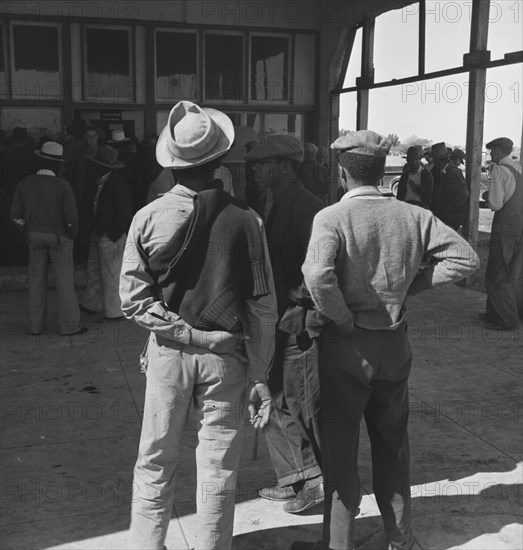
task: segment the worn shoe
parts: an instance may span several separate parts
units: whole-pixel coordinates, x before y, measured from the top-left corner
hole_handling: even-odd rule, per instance
[[[82,334],[88,332],[88,328],[86,327],[80,327],[77,331],[70,333],[66,333],[60,335],[62,336],[70,336]]]
[[[328,546],[323,543],[322,541],[316,542],[295,541],[291,546],[291,550],[329,550]]]
[[[300,513],[317,505],[324,501],[324,494],[323,479],[319,477],[319,482],[317,478],[315,479],[306,481],[303,487],[292,501],[286,502],[283,507],[284,511],[288,513],[294,513],[292,514]]]
[[[272,501],[285,501],[293,499],[296,497],[296,493],[292,485],[290,486],[280,486],[276,485],[271,487],[263,488],[258,490],[258,495],[262,498]]]

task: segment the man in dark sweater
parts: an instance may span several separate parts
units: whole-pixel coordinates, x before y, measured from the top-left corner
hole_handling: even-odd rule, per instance
[[[171,111],[168,122],[157,143],[157,159],[163,167],[176,170],[176,186],[143,208],[135,215],[129,231],[120,284],[123,313],[151,332],[147,347],[142,357],[142,365],[147,375],[144,414],[138,459],[134,471],[134,485],[137,489],[131,511],[130,548],[162,550],[172,512],[177,468],[189,412],[193,409],[197,421],[199,442],[196,453],[198,533],[195,548],[230,550],[232,539],[236,483],[242,444],[245,400],[248,394],[250,419],[255,428],[264,428],[269,420],[272,402],[265,378],[273,357],[276,305],[274,286],[262,221],[253,211],[223,191],[214,188],[212,174],[234,142],[234,127],[228,116],[214,109],[202,109],[190,101],[181,101]]]
[[[303,186],[298,176],[304,152],[301,142],[291,135],[269,135],[256,145],[245,158],[256,163],[259,184],[273,194],[273,205],[266,223],[267,236],[275,282],[279,317],[275,360],[269,376],[269,386],[274,397],[274,412],[264,432],[278,480],[278,486],[263,488],[258,493],[265,499],[286,501],[283,509],[291,514],[301,512],[323,501],[323,488],[320,465],[321,459],[318,425],[319,405],[319,385],[317,367],[317,342],[313,337],[317,334],[312,326],[317,321],[311,300],[303,284],[301,267],[306,255],[313,218],[323,207],[322,201]]]
[[[323,539],[320,543],[294,542],[291,550],[353,550],[355,546],[355,519],[358,514],[361,497],[358,469],[358,450],[361,419],[365,418],[371,444],[373,487],[382,518],[390,550],[409,550],[414,544],[410,523],[410,496],[408,422],[408,380],[412,359],[407,330],[406,297],[469,276],[479,265],[479,259],[468,243],[426,209],[383,196],[377,188],[390,146],[385,138],[371,131],[349,132],[331,145],[339,154],[339,163],[347,176],[348,192],[338,204],[326,208],[315,217],[309,250],[303,268],[304,278],[316,307],[330,322],[321,338],[320,367],[322,417],[323,472],[326,486]],[[421,271],[422,259],[430,254],[435,261]]]
[[[43,333],[46,316],[47,284],[49,265],[53,266],[56,282],[58,298],[59,330],[61,335],[71,335],[86,331],[80,325],[80,313],[74,287],[73,241],[78,228],[78,215],[74,194],[68,182],[60,178],[64,165],[62,145],[50,141],[43,144],[41,150],[35,151],[40,169],[35,174],[25,178],[17,185],[11,209],[11,218],[19,229],[27,235],[29,250],[29,332],[33,334]]]
[[[95,157],[91,159],[91,166],[96,175],[96,185],[91,188],[91,194],[86,202],[92,228],[87,266],[87,286],[81,298],[80,306],[84,311],[92,313],[103,311],[104,319],[110,321],[123,319],[118,287],[127,231],[132,218],[131,195],[128,185],[117,172],[125,165],[118,160],[118,153],[115,148],[108,146],[100,146]]]

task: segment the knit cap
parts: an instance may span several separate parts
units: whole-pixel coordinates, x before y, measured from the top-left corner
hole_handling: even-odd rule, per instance
[[[303,161],[304,153],[303,145],[299,139],[289,134],[270,134],[263,138],[245,157],[246,160],[257,161],[264,160],[269,158],[282,157],[301,162]]]

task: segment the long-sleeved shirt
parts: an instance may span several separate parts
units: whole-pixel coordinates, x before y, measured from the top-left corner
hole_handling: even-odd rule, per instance
[[[162,301],[160,289],[156,285],[147,259],[166,244],[176,232],[182,229],[193,211],[193,198],[196,193],[183,185],[176,185],[172,190],[143,208],[135,216],[128,233],[120,280],[120,293],[123,314],[143,327],[173,341],[183,344],[189,344],[191,327],[176,313],[168,309]],[[262,242],[265,249],[265,262],[264,266],[269,289],[269,295],[246,301],[246,319],[245,333],[249,338],[245,343],[247,357],[249,361],[250,375],[253,380],[265,380],[274,352],[274,335],[277,318],[276,296],[263,224],[260,218],[252,210],[252,214],[258,220]]]
[[[22,220],[29,231],[64,235],[74,238],[78,227],[78,213],[73,190],[67,181],[55,176],[53,172],[48,170],[42,171],[21,180],[16,188],[10,212],[12,220]]]
[[[453,230],[436,218],[430,211],[381,195],[375,187],[365,186],[350,191],[339,202],[319,212],[314,220],[308,253],[303,267],[304,279],[318,311],[339,325],[354,320],[355,324],[365,329],[393,329],[404,319],[406,294],[415,294],[433,287],[462,279],[477,269],[480,260],[472,247]],[[429,255],[438,261],[429,267],[420,270],[423,259]]]
[[[515,160],[510,158],[510,156],[506,156],[496,164],[492,165],[491,171],[489,176],[490,186],[488,196],[488,203],[491,210],[496,211],[500,210],[508,201],[512,196],[515,190],[516,182],[513,172],[509,169],[503,168],[503,165],[512,166],[518,173],[522,174],[522,167],[520,163]]]

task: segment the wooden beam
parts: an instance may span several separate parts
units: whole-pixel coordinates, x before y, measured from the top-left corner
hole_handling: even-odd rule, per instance
[[[362,74],[357,80],[357,86],[358,90],[357,97],[357,130],[367,129],[368,125],[369,107],[369,89],[374,81],[373,50],[374,42],[375,18],[371,18],[366,21],[363,28],[362,53]]]
[[[482,158],[485,102],[486,67],[472,68],[469,74],[469,86],[466,147],[466,180],[470,193],[468,218],[464,228],[464,236],[473,247],[478,247],[479,204]],[[488,33],[490,0],[476,0],[472,5],[472,14],[470,48],[470,53],[479,52],[486,52]]]
[[[333,58],[332,58],[329,70],[329,91],[331,91],[342,88],[346,75],[349,62],[352,52],[357,29],[357,27],[345,27],[342,31]]]
[[[420,0],[419,7],[419,39],[418,62],[418,75],[424,75],[425,71],[425,62],[426,40],[426,7],[425,0]]]

